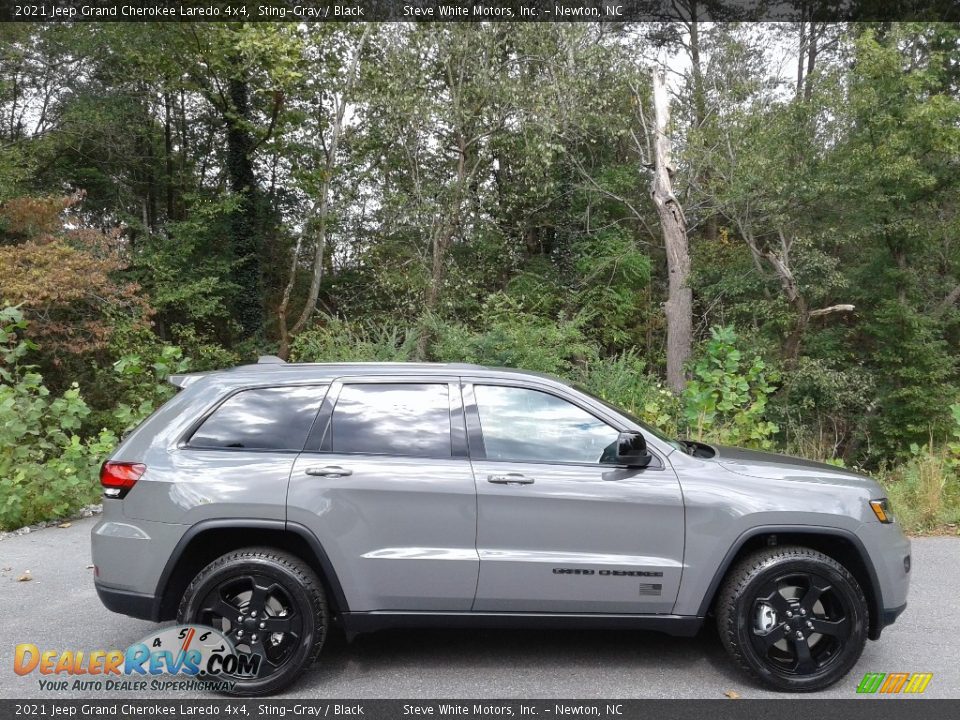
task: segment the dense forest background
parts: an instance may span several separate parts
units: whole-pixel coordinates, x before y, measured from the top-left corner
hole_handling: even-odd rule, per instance
[[[799,454],[869,471],[884,482],[907,525],[916,530],[954,528],[960,516],[960,27],[953,24],[687,23],[637,24],[93,24],[0,26],[0,309],[0,528],[62,515],[97,497],[96,466],[120,436],[173,392],[162,380],[169,372],[229,366],[271,352],[296,360],[438,360],[515,366],[562,375],[627,408],[668,433]],[[656,109],[651,84],[662,74],[669,92],[669,123]],[[683,236],[685,257],[666,252],[666,223]],[[669,321],[682,331],[672,361],[667,346]],[[652,186],[670,204],[666,215],[650,195]],[[668,269],[687,277],[672,289]]]

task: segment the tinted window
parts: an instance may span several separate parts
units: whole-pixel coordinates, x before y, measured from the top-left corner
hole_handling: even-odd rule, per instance
[[[332,416],[332,451],[342,453],[368,453],[423,457],[451,457],[451,447],[449,391],[446,384],[349,384],[343,386]]]
[[[189,443],[191,447],[301,450],[327,390],[326,386],[310,386],[254,389],[242,391],[230,397],[208,417],[194,434]]]
[[[615,462],[616,444],[618,431],[575,405],[548,393],[523,388],[478,385],[474,387],[487,459],[535,462],[579,462],[584,463]]]

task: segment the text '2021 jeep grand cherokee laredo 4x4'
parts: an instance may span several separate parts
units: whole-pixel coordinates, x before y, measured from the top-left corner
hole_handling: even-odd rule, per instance
[[[623,411],[556,379],[532,373],[467,365],[415,364],[288,364],[266,357],[257,365],[170,378],[182,390],[126,438],[103,468],[104,514],[92,533],[97,593],[109,609],[141,618],[199,623],[220,629],[240,651],[263,655],[258,677],[237,678],[237,694],[269,694],[291,683],[318,654],[334,617],[349,634],[402,625],[584,626],[638,628],[692,636],[712,610],[725,647],[741,667],[774,688],[812,691],[837,681],[854,666],[868,637],[875,640],[906,606],[910,544],[893,520],[880,487],[873,480],[833,466],[769,454],[668,440]]]

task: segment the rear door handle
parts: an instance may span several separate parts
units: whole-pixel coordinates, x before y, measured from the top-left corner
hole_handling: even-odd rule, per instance
[[[504,474],[492,474],[488,475],[488,482],[496,484],[514,484],[521,485],[532,484],[535,482],[534,478],[528,477],[518,473],[508,473]]]
[[[352,475],[352,470],[338,466],[311,466],[304,470],[305,474],[312,476],[329,477],[342,477]]]

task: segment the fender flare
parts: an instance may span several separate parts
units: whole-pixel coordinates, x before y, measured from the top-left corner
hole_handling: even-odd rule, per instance
[[[867,572],[873,601],[870,611],[873,619],[871,626],[876,628],[877,637],[884,624],[882,590],[874,564],[861,539],[854,532],[840,528],[825,526],[799,525],[763,525],[750,528],[741,533],[728,550],[710,582],[699,607],[697,615],[702,618],[707,614],[714,596],[740,550],[751,539],[761,535],[791,534],[800,535],[826,535],[840,537],[851,542]]]
[[[163,599],[171,578],[189,544],[200,534],[207,531],[221,529],[247,529],[266,530],[295,534],[304,541],[313,553],[338,607],[343,612],[349,612],[349,607],[339,579],[329,558],[320,541],[310,529],[300,523],[270,519],[240,518],[219,518],[202,520],[190,526],[177,543],[169,557],[159,578],[154,595],[152,612],[153,620],[158,622],[161,616]],[[309,562],[311,558],[303,558]]]

